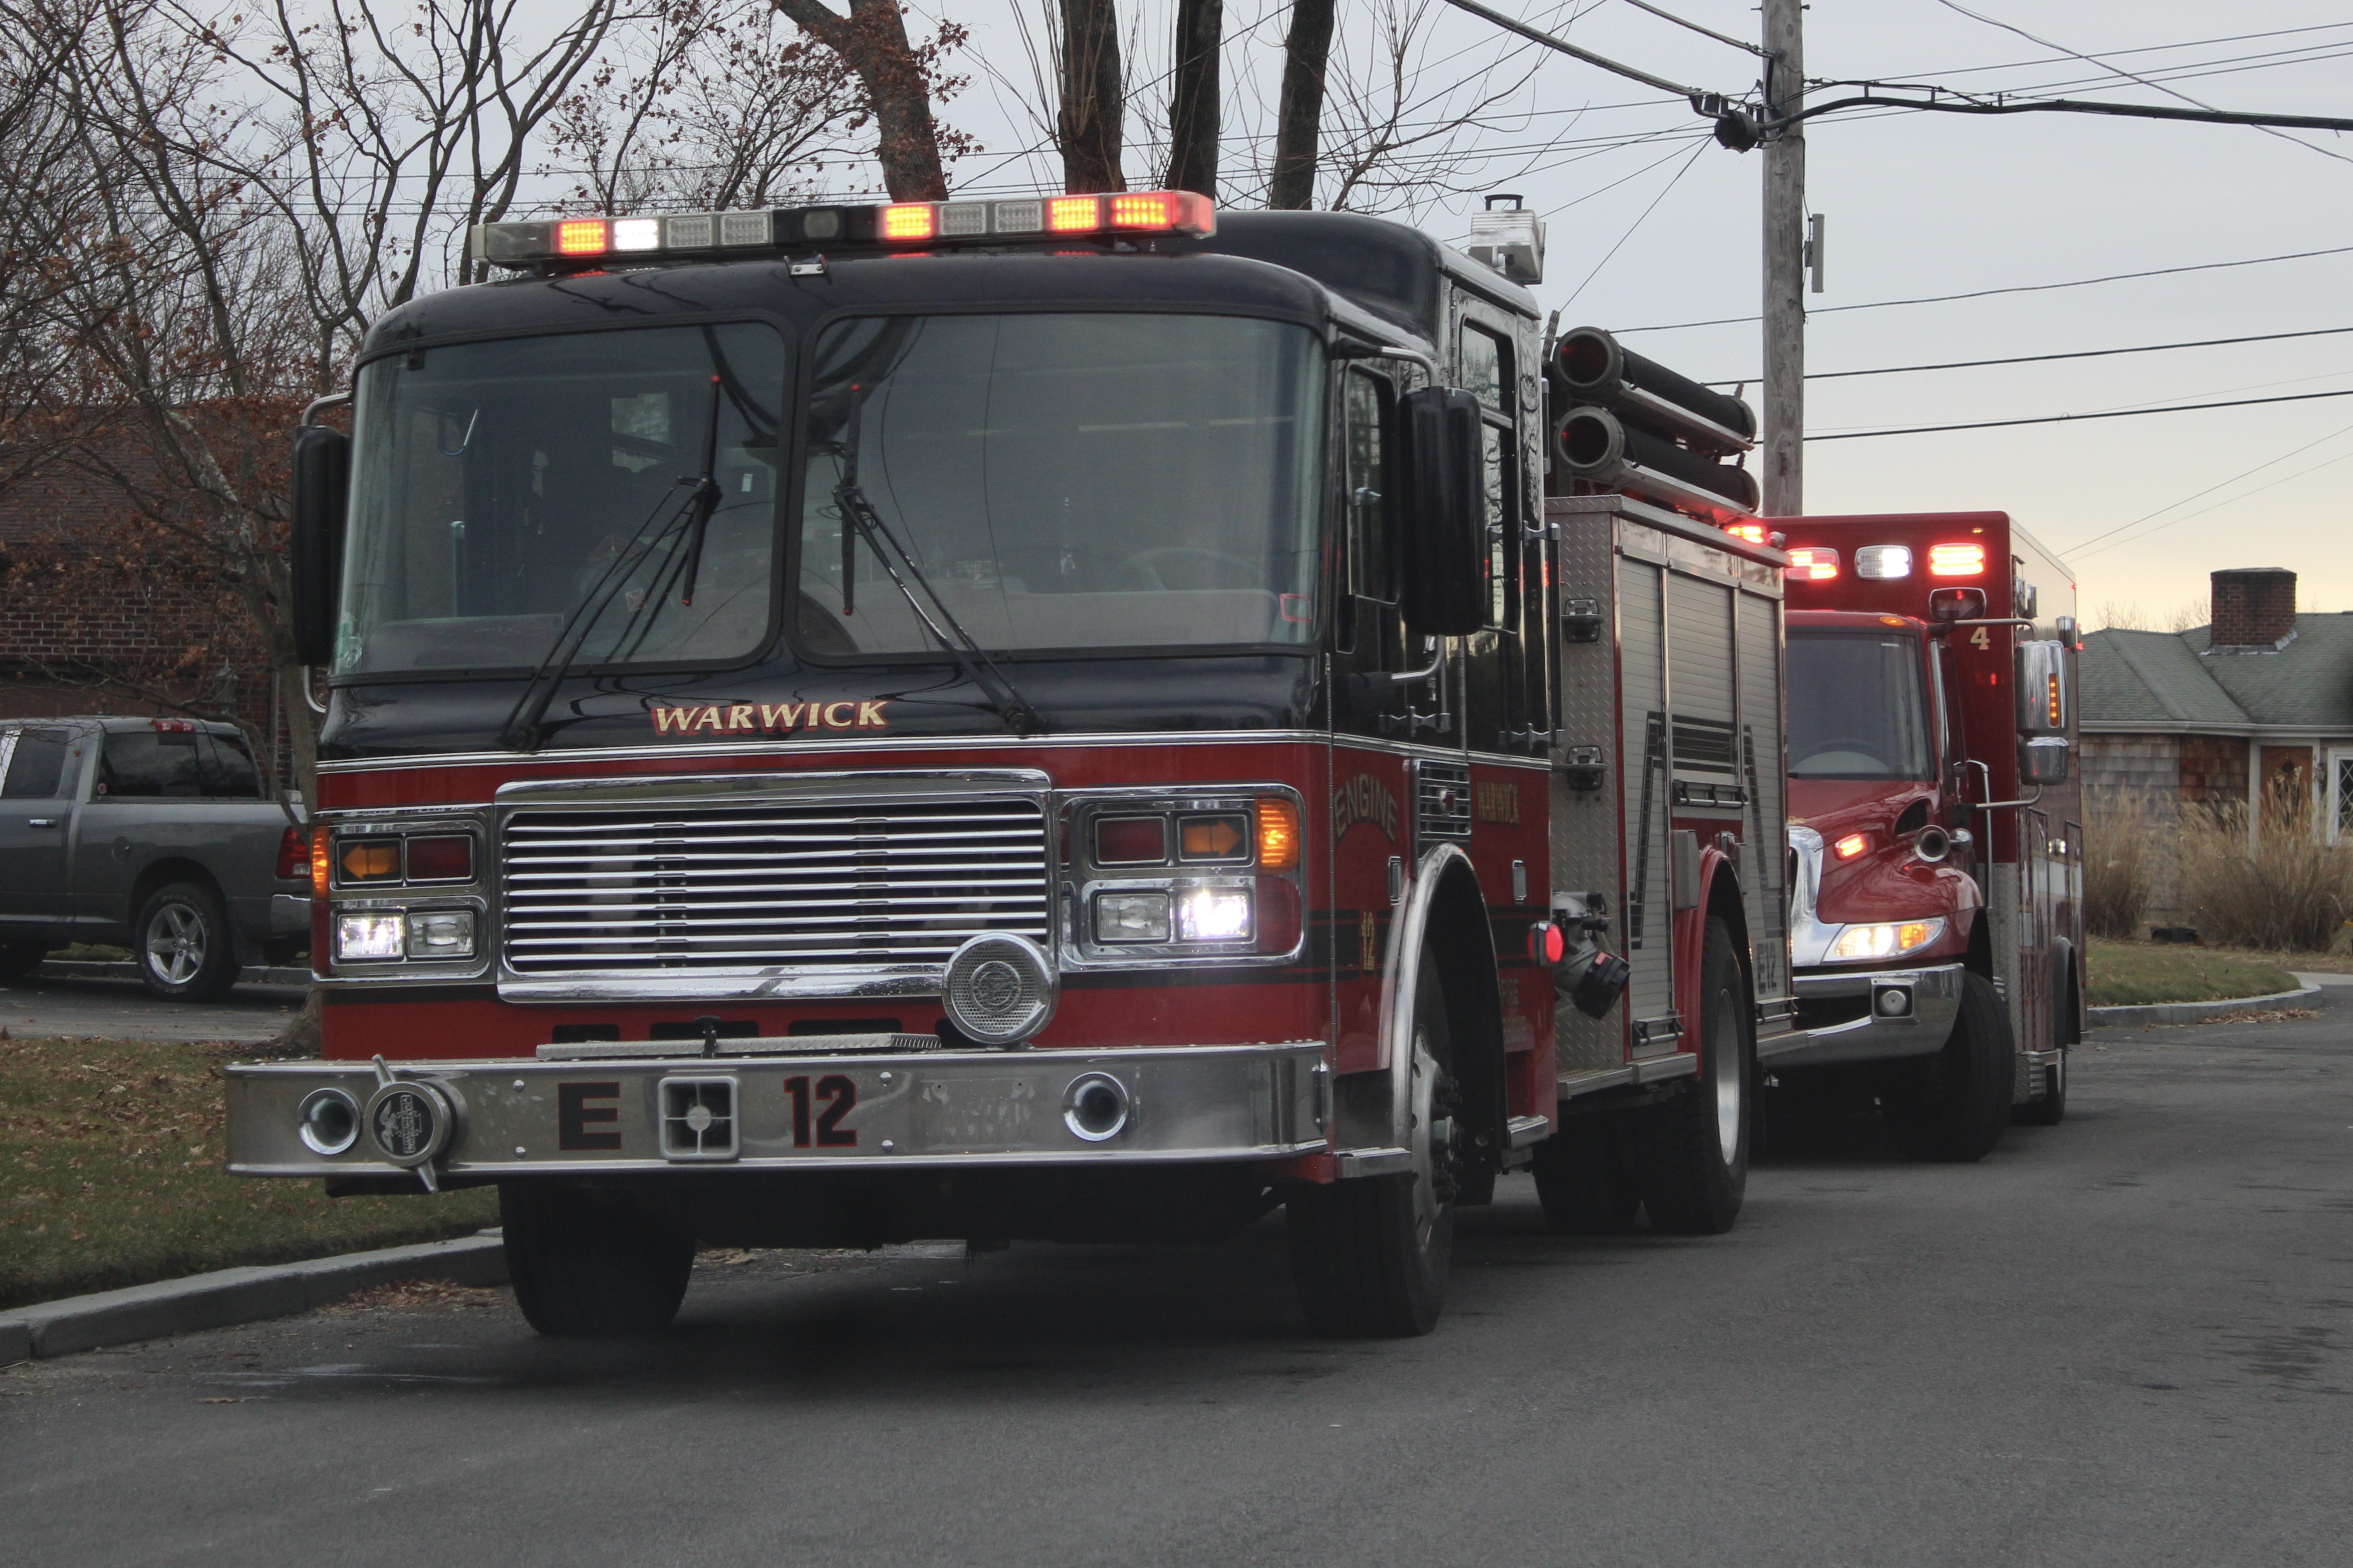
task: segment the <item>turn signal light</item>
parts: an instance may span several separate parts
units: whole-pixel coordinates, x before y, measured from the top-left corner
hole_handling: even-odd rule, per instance
[[[1971,576],[1982,574],[1986,566],[1986,550],[1982,544],[1972,542],[1932,544],[1928,551],[1929,575],[1940,577]]]
[[[332,867],[329,834],[322,826],[311,835],[310,845],[310,871],[312,898],[322,902],[328,898]]]
[[[345,842],[340,853],[339,864],[343,882],[350,883],[396,880],[399,875],[399,846],[396,840],[363,840]]]
[[[473,872],[473,839],[468,835],[438,835],[408,839],[408,879],[412,881],[460,881],[471,879]]]
[[[1297,810],[1290,801],[1278,797],[1260,797],[1256,803],[1259,865],[1265,870],[1290,870],[1297,866],[1301,848]]]
[[[1244,818],[1230,816],[1180,818],[1179,828],[1181,858],[1187,861],[1229,860],[1238,858],[1248,841]]]
[[[1869,842],[1867,836],[1858,833],[1846,836],[1835,841],[1833,847],[1835,854],[1841,859],[1851,859],[1863,852]]]
[[[1166,821],[1159,816],[1100,817],[1095,824],[1095,860],[1098,865],[1158,865],[1167,858]]]

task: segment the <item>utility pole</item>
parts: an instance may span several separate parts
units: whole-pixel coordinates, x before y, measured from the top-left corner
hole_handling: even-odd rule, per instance
[[[1804,135],[1802,126],[1788,126],[1763,143],[1763,445],[1760,481],[1765,514],[1791,517],[1802,513],[1805,340],[1803,287],[1806,215]],[[1762,0],[1767,113],[1786,115],[1800,108],[1804,83],[1801,28],[1803,0]]]

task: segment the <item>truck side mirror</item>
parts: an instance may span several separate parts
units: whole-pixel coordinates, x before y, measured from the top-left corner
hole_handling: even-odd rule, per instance
[[[1487,620],[1486,547],[1479,414],[1474,397],[1461,390],[1430,387],[1406,394],[1398,404],[1405,472],[1404,568],[1400,604],[1408,626],[1424,636],[1461,636],[1483,628]]]
[[[2063,784],[2067,780],[2069,769],[2069,743],[2065,739],[2057,737],[2037,737],[2024,740],[2020,743],[2019,775],[2021,784],[2038,785]]]
[[[2023,736],[2063,735],[2069,730],[2063,646],[2056,641],[2022,641],[2016,647],[2017,731]]]
[[[332,663],[346,519],[351,442],[344,433],[322,426],[301,426],[294,433],[290,552],[292,635],[298,660],[310,667]]]

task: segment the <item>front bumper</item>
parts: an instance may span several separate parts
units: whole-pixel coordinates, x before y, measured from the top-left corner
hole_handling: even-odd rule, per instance
[[[1958,1013],[1964,965],[1957,963],[1867,973],[1798,973],[1794,989],[1801,1008],[1808,1003],[1858,999],[1864,1005],[1862,1016],[1846,1021],[1802,1030],[1785,1037],[1767,1058],[1773,1067],[1809,1067],[1922,1057],[1935,1054],[1947,1043]],[[1903,1016],[1884,1017],[1874,1005],[1882,994],[1898,988],[1909,993],[1910,1005]]]
[[[386,1082],[431,1085],[450,1112],[446,1139],[427,1162],[430,1179],[464,1183],[527,1175],[625,1173],[730,1167],[771,1170],[1276,1161],[1327,1150],[1328,1081],[1321,1043],[1060,1051],[808,1049],[805,1040],[719,1040],[717,1055],[658,1055],[641,1047],[631,1056],[375,1066],[319,1060],[245,1064],[227,1068],[228,1171],[248,1175],[361,1177],[415,1174],[417,1162],[388,1155],[367,1112]],[[308,1098],[340,1089],[360,1113],[354,1142],[343,1152],[321,1153],[303,1139],[297,1116]]]

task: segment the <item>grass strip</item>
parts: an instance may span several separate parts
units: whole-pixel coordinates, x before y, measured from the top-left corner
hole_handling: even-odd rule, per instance
[[[257,1055],[252,1045],[0,1038],[0,1308],[238,1266],[292,1261],[465,1235],[496,1223],[496,1194],[488,1188],[429,1196],[328,1198],[320,1182],[228,1177],[222,1170],[225,1152],[222,1063]]]
[[[2299,984],[2288,972],[2262,958],[2197,946],[2123,942],[2094,938],[2089,941],[2086,966],[2090,1006],[2129,1005],[2223,1000],[2295,991]]]

